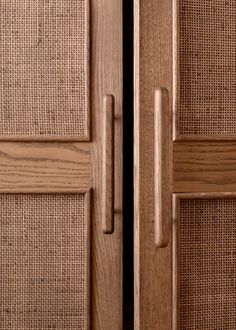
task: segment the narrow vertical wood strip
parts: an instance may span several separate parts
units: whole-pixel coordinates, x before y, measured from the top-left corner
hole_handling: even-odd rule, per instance
[[[178,286],[178,264],[177,260],[178,256],[178,244],[177,246],[178,240],[178,229],[177,222],[179,218],[179,200],[176,194],[173,194],[172,202],[173,208],[172,219],[173,217],[172,224],[172,306],[173,310],[172,325],[172,330],[178,330],[179,326],[178,317],[178,291],[179,293]]]
[[[105,234],[109,234],[113,233],[114,229],[114,96],[110,95],[105,95],[103,102],[103,127],[102,125],[103,133],[103,139],[102,143],[103,147],[102,154],[102,217],[102,230]]]
[[[154,126],[154,181],[155,187],[154,191],[155,203],[154,210],[155,208],[155,245],[158,247],[163,247],[168,246],[170,229],[171,209],[171,193],[170,195],[171,176],[170,146],[172,126],[171,115],[169,110],[168,93],[167,88],[160,88],[155,91]]]
[[[86,318],[86,330],[88,330],[92,327],[90,327],[91,323],[91,311],[92,307],[91,302],[92,304],[91,297],[91,279],[92,281],[91,272],[91,234],[92,216],[91,212],[92,204],[92,189],[88,190],[85,195],[86,215],[87,222],[86,231],[87,249],[86,253],[87,263],[86,275],[87,273],[86,280],[87,278],[86,289],[86,294],[87,302],[86,311],[87,309]]]
[[[179,60],[179,9],[178,11],[179,5],[179,0],[173,0],[172,6],[173,18],[173,23],[172,21],[173,29],[173,34],[172,41],[173,51],[172,49],[173,55],[173,140],[176,140],[178,137],[178,126],[177,115],[179,100],[179,65],[180,65]]]

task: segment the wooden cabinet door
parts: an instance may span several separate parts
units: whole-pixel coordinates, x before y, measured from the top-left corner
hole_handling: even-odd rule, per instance
[[[46,0],[2,0],[0,6],[0,200],[1,205],[0,264],[0,329],[77,329],[122,329],[122,197],[122,55],[122,2],[118,0]]]
[[[179,330],[210,329],[235,329],[236,313],[235,309],[236,195],[236,150],[235,37],[236,3],[232,1],[166,0],[135,0],[135,329]]]

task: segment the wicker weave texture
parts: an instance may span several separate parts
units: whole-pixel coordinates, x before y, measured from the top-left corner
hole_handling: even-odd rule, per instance
[[[84,195],[68,194],[0,194],[0,218],[1,228],[0,237],[1,241],[0,248],[0,329],[9,330],[59,329],[64,330],[70,329],[79,330],[87,329],[87,307],[88,299],[87,294],[88,264],[86,227],[86,204]]]
[[[82,136],[87,135],[88,105],[88,13],[88,0],[11,0],[13,1],[4,0],[0,2],[0,128],[0,135],[27,136]]]
[[[236,199],[207,199],[185,200],[180,200],[180,217],[178,221],[178,254],[177,258],[178,262],[178,309],[179,329],[184,330],[231,330],[236,329]]]
[[[177,117],[177,130],[180,135],[232,135],[236,134],[236,37],[236,0],[213,0],[209,1],[193,0],[179,0],[179,40],[178,44],[179,54],[179,91]]]

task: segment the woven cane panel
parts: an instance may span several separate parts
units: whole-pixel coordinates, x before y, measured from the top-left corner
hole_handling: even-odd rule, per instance
[[[88,0],[1,0],[0,7],[0,129],[0,135],[33,136],[82,136],[87,134],[88,90],[88,23],[87,14]]]
[[[88,264],[86,216],[86,203],[84,195],[62,194],[0,194],[0,223],[1,227],[0,238],[0,329],[11,330],[58,329],[62,330],[66,329],[82,330],[87,329],[87,305],[88,301],[87,294]]]
[[[209,1],[195,0],[179,0],[179,92],[177,118],[178,133],[182,135],[231,135],[236,134],[236,0],[213,0]]]
[[[180,217],[178,221],[178,276],[179,286],[177,294],[178,296],[178,310],[179,328],[182,330],[224,330],[231,330],[236,329],[236,199],[201,199],[199,200],[180,200]]]

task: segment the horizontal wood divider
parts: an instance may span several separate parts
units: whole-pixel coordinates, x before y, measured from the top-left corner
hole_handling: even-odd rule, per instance
[[[202,141],[188,142],[178,141],[173,144],[173,193],[197,192],[201,193],[208,192],[236,192],[236,142],[207,142]]]
[[[91,172],[90,174],[91,159],[90,144],[82,142],[64,142],[66,143],[48,142],[0,142],[0,192],[87,192],[91,187]]]
[[[22,142],[33,142],[31,141],[38,142],[42,142],[40,141],[47,142],[86,142],[90,141],[90,137],[89,132],[88,134],[81,136],[61,136],[63,135],[58,136],[40,135],[0,135],[0,141]]]

